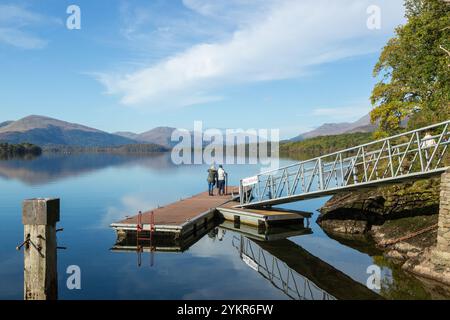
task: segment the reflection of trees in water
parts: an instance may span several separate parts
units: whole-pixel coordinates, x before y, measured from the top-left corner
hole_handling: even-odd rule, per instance
[[[401,265],[395,263],[381,255],[372,257],[375,264],[381,267],[383,271],[387,271],[387,275],[382,278],[380,294],[387,299],[437,299],[450,299],[450,287],[444,285],[431,280],[417,278],[401,269]]]
[[[450,299],[450,287],[431,281],[424,279],[419,279],[403,270],[399,264],[396,264],[383,256],[383,251],[377,248],[373,240],[369,237],[361,235],[341,235],[325,232],[328,236],[341,244],[356,250],[362,253],[367,254],[372,257],[374,264],[381,267],[384,275],[381,280],[381,287],[380,294],[387,299]]]
[[[165,170],[173,167],[170,157],[170,153],[163,153],[151,155],[139,156],[135,156],[112,154],[96,154],[74,154],[70,155],[52,154],[45,154],[31,161],[23,159],[14,159],[6,161],[0,161],[0,176],[6,179],[19,180],[27,184],[34,185],[44,184],[74,176],[82,175],[91,172],[104,169],[109,167],[132,166],[141,166],[155,170]]]
[[[18,155],[12,155],[0,154],[0,161],[4,161],[21,160],[26,160],[28,161],[33,160],[39,157],[39,155],[30,154]]]
[[[356,250],[372,257],[374,264],[382,268],[384,276],[381,280],[381,287],[380,294],[387,299],[450,299],[450,287],[429,280],[418,278],[403,270],[399,264],[396,264],[383,256],[383,251],[377,248],[374,241],[370,237],[362,235],[354,235],[336,234],[328,232],[324,230],[327,236],[345,246]]]
[[[450,299],[450,287],[426,279],[418,278],[403,270],[399,264],[396,264],[383,256],[383,251],[377,248],[373,240],[369,237],[362,235],[350,235],[330,233],[324,230],[327,236],[345,246],[349,247],[372,257],[374,264],[382,268],[382,276],[380,294],[387,299]]]

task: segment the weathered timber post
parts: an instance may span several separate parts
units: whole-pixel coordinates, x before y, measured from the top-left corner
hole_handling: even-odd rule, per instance
[[[24,227],[24,300],[56,300],[58,292],[57,279],[57,254],[56,225],[60,217],[60,199],[32,199],[23,201],[23,209],[22,220]]]
[[[441,265],[446,267],[450,267],[450,169],[441,175],[440,194],[440,198],[439,215],[438,228],[437,243],[436,247],[433,251],[432,256],[432,262],[437,266]]]

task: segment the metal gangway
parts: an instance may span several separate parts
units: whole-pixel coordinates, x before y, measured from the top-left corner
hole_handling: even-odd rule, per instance
[[[325,155],[316,158],[266,172],[244,179],[240,181],[240,207],[263,207],[320,197],[354,189],[373,187],[408,180],[416,180],[440,174],[447,169],[448,161],[447,149],[450,143],[449,120],[444,122],[422,128]]]
[[[313,282],[289,267],[286,263],[282,261],[263,249],[251,240],[241,235],[240,237],[234,235],[232,242],[233,245],[238,251],[242,260],[254,270],[267,280],[276,288],[280,290],[293,300],[337,300],[336,298],[319,287]]]

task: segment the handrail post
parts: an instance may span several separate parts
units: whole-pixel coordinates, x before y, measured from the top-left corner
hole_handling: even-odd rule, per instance
[[[323,172],[322,159],[323,158],[318,158],[319,174],[319,180],[320,190],[324,190]]]
[[[420,163],[421,167],[421,171],[424,171],[424,163],[422,151],[421,141],[419,133],[416,131],[415,133],[417,142],[417,146],[418,150]]]
[[[244,204],[243,193],[243,189],[242,178],[239,183],[239,188],[240,200],[240,204],[242,205]]]

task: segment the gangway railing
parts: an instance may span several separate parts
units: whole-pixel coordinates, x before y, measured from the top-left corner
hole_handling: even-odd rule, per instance
[[[444,122],[418,129],[322,156],[259,174],[240,181],[240,207],[261,207],[303,200],[335,194],[341,191],[398,182],[402,180],[415,180],[442,173],[448,168],[448,146],[450,142],[450,120]]]
[[[337,300],[334,296],[323,290],[310,280],[289,267],[286,263],[282,261],[263,249],[251,240],[241,235],[240,237],[234,236],[232,242],[233,245],[238,251],[242,260],[272,284],[276,288],[280,290],[290,298],[294,300]]]

